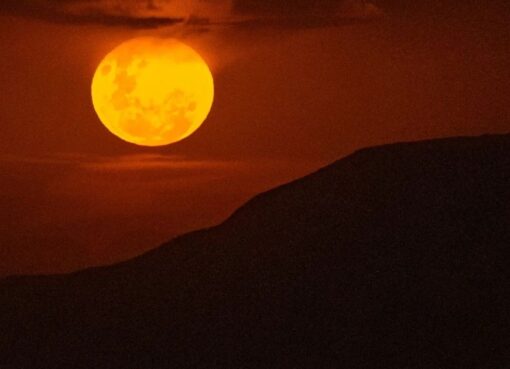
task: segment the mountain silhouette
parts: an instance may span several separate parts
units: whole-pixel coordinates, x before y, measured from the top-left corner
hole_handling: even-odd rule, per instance
[[[65,275],[13,277],[0,281],[0,369],[35,368],[97,369],[230,368],[299,368],[394,369],[503,368],[510,362],[509,337],[508,273],[507,250],[510,244],[510,134],[469,138],[455,138],[389,145],[364,149],[306,177],[255,197],[219,226],[182,236],[155,250],[125,263]]]

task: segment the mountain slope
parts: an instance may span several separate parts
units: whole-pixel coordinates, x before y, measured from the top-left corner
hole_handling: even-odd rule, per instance
[[[389,145],[360,151],[302,179],[255,197],[220,226],[180,237],[150,253],[119,265],[60,276],[18,277],[5,280],[0,285],[0,368],[394,368],[499,368],[509,361],[507,342],[509,308],[503,287],[508,283],[506,253],[510,239],[510,135],[460,138]]]

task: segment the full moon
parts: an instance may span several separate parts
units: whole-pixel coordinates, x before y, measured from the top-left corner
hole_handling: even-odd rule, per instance
[[[144,146],[161,146],[177,142],[191,135],[200,127],[209,114],[214,98],[214,84],[212,74],[206,63],[198,53],[190,47],[174,39],[164,39],[144,37],[126,41],[105,56],[97,68],[92,81],[92,99],[94,108],[100,120],[111,133],[128,142]]]

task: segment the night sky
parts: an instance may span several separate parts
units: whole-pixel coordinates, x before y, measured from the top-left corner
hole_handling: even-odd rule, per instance
[[[260,0],[120,1],[108,0],[3,0],[0,4],[0,123],[0,274],[61,272],[121,261],[147,251],[177,235],[219,223],[252,196],[277,185],[305,175],[360,148],[385,143],[451,136],[509,132],[510,126],[510,7],[507,1],[373,0],[296,0],[292,1]],[[160,148],[145,148],[126,143],[109,133],[96,117],[89,94],[93,73],[105,54],[125,40],[143,35],[177,38],[196,49],[208,63],[215,77],[216,97],[210,116],[197,132],[182,142]]]

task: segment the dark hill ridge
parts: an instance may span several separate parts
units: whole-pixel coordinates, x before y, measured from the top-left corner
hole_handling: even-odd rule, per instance
[[[362,150],[307,177],[255,197],[218,227],[185,235],[141,257],[111,267],[92,269],[70,275],[10,278],[0,283],[0,368],[124,368],[300,368],[475,369],[504,368],[510,361],[508,346],[509,308],[504,287],[508,284],[506,255],[510,239],[510,135],[458,138],[390,145]]]

